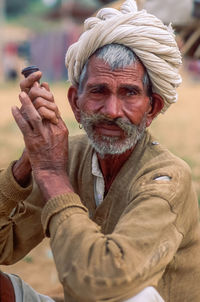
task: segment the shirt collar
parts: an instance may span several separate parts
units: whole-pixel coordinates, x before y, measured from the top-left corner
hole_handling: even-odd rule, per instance
[[[99,166],[99,164],[96,152],[94,152],[92,158],[92,173],[94,176],[103,178],[103,176]]]

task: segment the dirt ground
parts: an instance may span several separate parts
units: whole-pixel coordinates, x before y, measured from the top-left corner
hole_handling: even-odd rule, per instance
[[[200,111],[200,79],[193,79],[183,68],[182,72],[183,78],[183,84],[178,90],[179,98],[177,104],[172,105],[168,112],[158,117],[151,126],[151,130],[158,140],[167,147],[174,153],[184,159],[190,165],[195,186],[199,197],[200,195]],[[48,239],[45,239],[41,244],[22,260],[16,264],[8,267],[4,266],[0,268],[5,271],[17,274],[30,284],[39,292],[55,296],[63,292],[59,283],[53,261]],[[0,161],[0,167],[6,166],[9,161],[18,157],[23,149],[23,141],[20,132],[18,131],[12,118],[10,109],[13,105],[18,104],[18,83],[13,84],[0,85],[1,110],[0,113],[0,150],[1,154]],[[69,128],[71,134],[75,134],[80,131],[75,122],[66,98],[67,84],[64,83],[51,85],[52,90],[63,117]]]

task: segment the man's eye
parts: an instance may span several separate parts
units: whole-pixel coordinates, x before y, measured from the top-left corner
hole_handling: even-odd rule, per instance
[[[90,93],[95,94],[99,94],[103,93],[103,89],[99,88],[93,88],[95,89],[91,89],[90,92]]]
[[[101,90],[99,89],[94,89],[90,91],[90,93],[97,94],[97,93],[101,93]]]
[[[120,89],[120,93],[122,97],[127,97],[136,96],[138,93],[137,89],[136,89],[133,87],[124,87]]]
[[[135,90],[130,90],[126,92],[126,96],[132,96],[137,94]]]

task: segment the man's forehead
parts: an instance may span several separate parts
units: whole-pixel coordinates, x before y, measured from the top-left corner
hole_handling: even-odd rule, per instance
[[[87,77],[89,81],[91,81],[97,79],[101,79],[101,80],[109,78],[117,79],[118,77],[122,79],[126,77],[126,80],[142,80],[144,75],[145,70],[143,66],[140,62],[134,62],[131,64],[124,67],[117,68],[113,70],[108,63],[107,63],[102,59],[95,56],[92,56],[88,63]]]

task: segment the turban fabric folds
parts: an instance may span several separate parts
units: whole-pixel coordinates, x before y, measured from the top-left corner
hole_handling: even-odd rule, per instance
[[[177,95],[176,88],[181,84],[181,77],[179,73],[179,67],[181,64],[181,55],[177,45],[171,25],[167,26],[162,23],[163,22],[153,15],[149,14],[144,10],[138,11],[135,0],[126,0],[119,10],[112,8],[104,8],[99,11],[95,17],[91,17],[85,20],[84,27],[84,31],[77,42],[71,45],[67,51],[65,64],[68,69],[69,79],[73,85],[78,85],[81,71],[88,58],[99,48],[107,44],[116,43],[124,45],[132,49],[142,62],[146,68],[152,83],[152,88],[153,92],[158,93],[164,99],[164,106],[162,112],[165,112],[168,107],[177,100]]]

